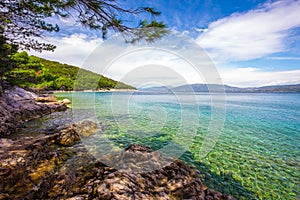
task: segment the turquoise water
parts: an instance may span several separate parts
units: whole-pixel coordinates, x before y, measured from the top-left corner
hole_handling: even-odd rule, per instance
[[[126,93],[113,93],[58,93],[57,96],[73,98],[73,116],[78,120],[86,118],[97,118],[103,130],[103,134],[95,138],[102,146],[101,139],[108,139],[115,149],[121,149],[132,143],[138,143],[150,146],[157,151],[169,144],[175,144],[186,150],[179,158],[197,167],[207,186],[232,195],[239,199],[300,199],[300,94],[287,93],[283,94],[277,93],[240,93],[226,94],[226,105],[221,98],[212,103],[212,96],[206,93],[194,94],[182,94],[175,96],[170,94]],[[201,151],[205,146],[206,151]]]

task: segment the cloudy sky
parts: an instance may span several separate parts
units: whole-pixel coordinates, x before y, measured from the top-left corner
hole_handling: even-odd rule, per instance
[[[275,1],[251,0],[184,0],[154,0],[147,2],[140,0],[133,1],[120,1],[125,7],[134,8],[141,6],[152,6],[163,13],[157,20],[162,20],[175,32],[186,36],[206,52],[214,64],[224,84],[243,87],[282,84],[289,84],[300,83],[300,0],[279,0]],[[31,53],[45,58],[79,66],[96,71],[95,69],[85,65],[87,57],[103,44],[100,34],[82,28],[71,19],[60,21],[56,19],[50,19],[62,26],[60,34],[47,35],[44,39],[57,45],[56,52]],[[163,85],[176,85],[176,81],[166,82],[170,78],[167,73],[159,73],[157,66],[175,65],[176,56],[162,53],[161,62],[157,62],[157,51],[150,52],[144,51],[137,55],[143,58],[143,52],[147,54],[144,59],[136,60],[132,58],[133,54],[117,61],[118,65],[122,65],[123,70],[114,65],[111,70],[105,71],[105,75],[117,79],[121,79],[130,71],[123,68],[133,70],[132,65],[136,65],[135,72],[140,71],[139,66],[143,69],[148,65],[147,75],[151,69],[151,53],[153,53],[153,70],[156,78],[163,80]],[[190,78],[187,83],[202,82],[203,79],[190,76],[193,72],[186,65],[175,72],[188,75],[182,78]],[[144,84],[140,81],[134,80],[130,83],[137,86]],[[187,65],[180,60],[176,64]],[[131,79],[126,79],[129,84]],[[143,76],[145,81],[148,78]]]

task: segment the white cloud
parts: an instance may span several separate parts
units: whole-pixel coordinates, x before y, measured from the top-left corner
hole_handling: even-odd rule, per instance
[[[300,60],[300,57],[293,57],[289,56],[279,57],[273,56],[275,57],[267,57],[267,59],[274,60],[292,60],[296,61]]]
[[[272,85],[295,84],[299,84],[300,76],[300,70],[296,70],[276,71],[266,71],[260,70],[256,68],[239,68],[237,69],[225,69],[219,70],[221,76],[224,83],[230,85],[235,86],[248,87],[259,86]]]
[[[94,49],[103,42],[103,40],[94,36],[89,35],[85,34],[80,34],[76,33],[71,35],[62,37],[60,38],[48,37],[45,42],[53,44],[57,46],[57,47],[54,52],[50,52],[44,51],[42,53],[34,52],[34,51],[29,53],[46,59],[59,61],[60,62],[71,64],[77,66],[81,66],[84,62],[88,56],[90,54],[91,54]]]
[[[254,10],[251,10],[245,13],[235,13],[230,16],[211,23],[206,31],[200,34],[196,40],[203,48],[207,49],[214,59],[226,61],[231,60],[247,60],[262,57],[273,53],[286,51],[285,40],[288,36],[290,30],[297,27],[300,27],[299,13],[300,9],[300,0],[282,0],[276,2],[263,4],[263,6]]]
[[[247,67],[243,68],[237,68],[238,71],[245,72],[252,72],[260,70],[259,68],[250,67]]]
[[[189,84],[187,83],[203,82],[201,75],[192,65],[183,59],[173,54],[168,52],[155,49],[149,49],[141,49],[137,51],[130,52],[117,59],[105,70],[103,74],[116,80],[121,80],[130,84],[132,84],[138,87],[146,84],[151,82],[156,84],[169,86],[180,85]],[[94,70],[97,68],[96,66]]]
[[[138,87],[145,84],[152,83],[163,85],[181,85],[189,83],[196,83],[205,82],[216,83],[220,82],[220,79],[213,63],[204,51],[192,42],[181,35],[167,35],[163,39],[151,44],[143,42],[134,45],[125,43],[122,37],[114,37],[110,38],[95,50],[84,64],[89,69],[93,71],[104,75],[116,80],[120,80]]]

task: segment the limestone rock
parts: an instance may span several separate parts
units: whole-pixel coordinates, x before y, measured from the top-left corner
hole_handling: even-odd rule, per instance
[[[43,96],[39,96],[34,99],[38,102],[56,102],[57,100],[57,98],[53,95],[41,95]]]
[[[87,137],[93,134],[98,131],[100,131],[98,124],[89,120],[84,120],[86,121],[79,122],[75,124],[70,125],[69,127],[60,131],[57,138],[56,139],[56,143],[57,143],[64,146],[71,146],[80,141],[80,136],[85,137]]]
[[[74,125],[71,125],[70,127],[64,130],[60,131],[60,133],[56,141],[57,141],[57,143],[62,145],[65,146],[71,146],[80,140],[80,138],[78,134],[74,128]]]
[[[64,99],[61,101],[65,104],[71,104],[71,101],[68,99]]]
[[[118,155],[114,157],[119,159],[118,163],[126,162],[134,157],[139,157],[139,159],[132,163],[132,169],[137,169],[146,164],[152,164],[160,167],[157,169],[139,173],[124,169],[118,170],[112,168],[98,161],[87,153],[88,152],[81,143],[71,146],[79,140],[78,132],[81,126],[87,128],[87,126],[98,127],[93,122],[87,121],[74,124],[67,128],[50,135],[40,136],[36,138],[6,139],[0,139],[0,199],[60,199],[79,200],[92,199],[103,200],[120,199],[124,200],[135,199],[139,200],[147,199],[152,200],[161,199],[165,200],[182,199],[205,200],[234,200],[232,196],[226,195],[206,187],[201,180],[198,171],[183,162],[179,160],[174,160],[166,165],[160,163],[162,156],[150,148],[136,144],[131,145]]]
[[[22,124],[23,122],[38,118],[44,115],[49,114],[54,112],[63,111],[67,109],[66,104],[57,102],[55,97],[50,95],[50,96],[46,95],[40,96],[32,92],[27,91],[19,87],[15,86],[6,89],[0,98],[0,137],[9,135],[15,131],[18,125]]]
[[[99,125],[97,123],[90,120],[85,120],[80,122],[79,122],[74,125],[74,128],[77,133],[82,137],[88,137],[97,132],[101,131],[101,129]]]

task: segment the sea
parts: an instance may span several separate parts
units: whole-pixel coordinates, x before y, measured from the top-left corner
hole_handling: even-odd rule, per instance
[[[254,199],[295,200],[300,199],[300,93],[229,93],[223,94],[217,93],[213,94],[207,93],[172,93],[142,92],[133,91],[131,92],[87,92],[55,93],[60,99],[69,98],[72,102],[72,117],[74,121],[89,119],[97,122],[101,128],[101,134],[92,136],[92,139],[86,141],[86,147],[92,151],[97,151],[96,146],[108,146],[116,151],[121,151],[129,145],[135,143],[149,146],[156,151],[178,158],[198,169],[204,184],[213,189],[232,195],[238,199]],[[48,121],[54,120],[47,117]],[[92,140],[94,145],[89,145]]]

